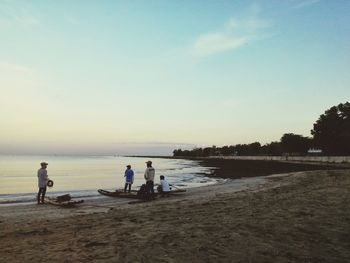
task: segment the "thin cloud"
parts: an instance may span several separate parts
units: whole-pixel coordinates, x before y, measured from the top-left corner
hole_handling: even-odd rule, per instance
[[[302,1],[297,4],[294,7],[293,5],[293,9],[298,9],[310,6],[315,4],[321,1],[319,0],[304,0],[306,1]]]
[[[10,2],[6,3],[7,2],[4,2],[0,3],[0,26],[3,27],[10,27],[14,26],[27,27],[36,26],[40,25],[40,21],[31,13],[29,9],[21,7],[21,8],[17,7]]]
[[[36,26],[40,24],[39,20],[36,18],[31,14],[27,12],[25,12],[19,15],[13,15],[14,21],[20,25],[25,26]]]
[[[0,62],[0,71],[11,72],[24,73],[29,74],[33,73],[33,70],[30,68],[20,65],[17,64],[3,63]]]
[[[192,54],[196,57],[204,57],[225,52],[231,51],[235,49],[239,48],[250,42],[254,41],[258,39],[263,39],[263,31],[272,26],[272,22],[268,20],[259,18],[260,10],[255,4],[250,13],[246,18],[242,19],[230,18],[225,25],[223,30],[215,32],[205,33],[198,36],[193,45],[192,50]]]
[[[206,56],[227,51],[233,49],[237,48],[247,43],[248,39],[245,37],[239,37],[229,36],[224,33],[211,33],[200,36],[194,44],[194,48],[193,55],[201,57]]]

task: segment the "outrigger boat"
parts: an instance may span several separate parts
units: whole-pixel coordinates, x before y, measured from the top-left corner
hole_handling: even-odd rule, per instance
[[[109,191],[101,189],[97,189],[100,194],[112,197],[126,198],[137,199],[143,199],[146,197],[143,195],[138,193],[138,191],[134,190],[133,189],[130,193],[128,192],[124,192],[123,190]],[[165,193],[157,192],[154,193],[154,197],[158,196],[169,195],[173,194],[182,193],[186,192],[186,189],[174,189],[169,192]]]

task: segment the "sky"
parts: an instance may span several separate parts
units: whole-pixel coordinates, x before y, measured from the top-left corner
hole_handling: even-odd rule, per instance
[[[73,1],[33,0],[20,1],[0,0],[0,154],[95,154],[168,155],[176,148],[189,149],[197,147],[232,145],[259,141],[263,144],[279,140],[285,132],[309,136],[314,123],[323,112],[333,106],[350,100],[350,0],[277,0],[255,1],[240,0],[184,1],[151,0],[137,1],[77,0]]]

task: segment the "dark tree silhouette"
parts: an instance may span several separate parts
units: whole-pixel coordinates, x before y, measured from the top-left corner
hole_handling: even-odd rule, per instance
[[[180,149],[175,149],[173,152],[173,156],[183,156],[183,151]]]
[[[304,137],[304,136],[291,133],[287,133],[282,136],[281,141],[281,145],[283,152],[291,154],[295,154],[302,155],[306,154],[309,149],[311,145],[311,139],[307,137]]]
[[[224,155],[229,155],[230,154],[230,150],[229,146],[224,146],[219,149],[221,154]]]
[[[311,133],[313,135],[313,139],[296,134],[290,133],[284,134],[279,142],[272,142],[263,146],[258,141],[250,144],[240,144],[228,146],[218,147],[215,146],[203,148],[197,148],[190,150],[177,149],[173,151],[173,156],[195,157],[202,157],[224,155],[224,156],[231,155],[247,156],[262,155],[280,155],[283,153],[295,154],[300,155],[305,155],[311,146],[320,148],[325,155],[350,155],[350,103],[346,101],[346,103],[331,107],[322,114],[313,126]]]
[[[259,155],[261,150],[261,144],[258,142],[253,142],[255,143],[247,144],[237,144],[234,148],[237,153],[237,155],[244,156],[255,155]]]
[[[331,107],[330,109],[326,110],[324,114],[322,114],[313,126],[311,133],[313,136],[315,145],[321,149],[325,154],[330,155],[350,155],[350,103],[346,101],[346,103]]]
[[[264,155],[274,156],[278,156],[282,155],[283,151],[282,150],[281,143],[279,142],[271,142],[271,143],[263,145],[261,148],[261,154]]]

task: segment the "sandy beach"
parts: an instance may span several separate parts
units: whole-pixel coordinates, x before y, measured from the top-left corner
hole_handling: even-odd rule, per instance
[[[0,207],[0,262],[7,262],[319,262],[350,262],[350,170],[345,170],[295,172],[264,177],[253,177],[234,180],[228,179],[222,184],[190,189],[187,193],[144,203],[129,204],[130,200],[107,198],[89,201],[74,208],[63,208],[47,205],[28,205]]]
[[[336,263],[350,263],[350,0],[104,0],[55,1],[51,0],[0,0],[0,249],[0,263]]]

